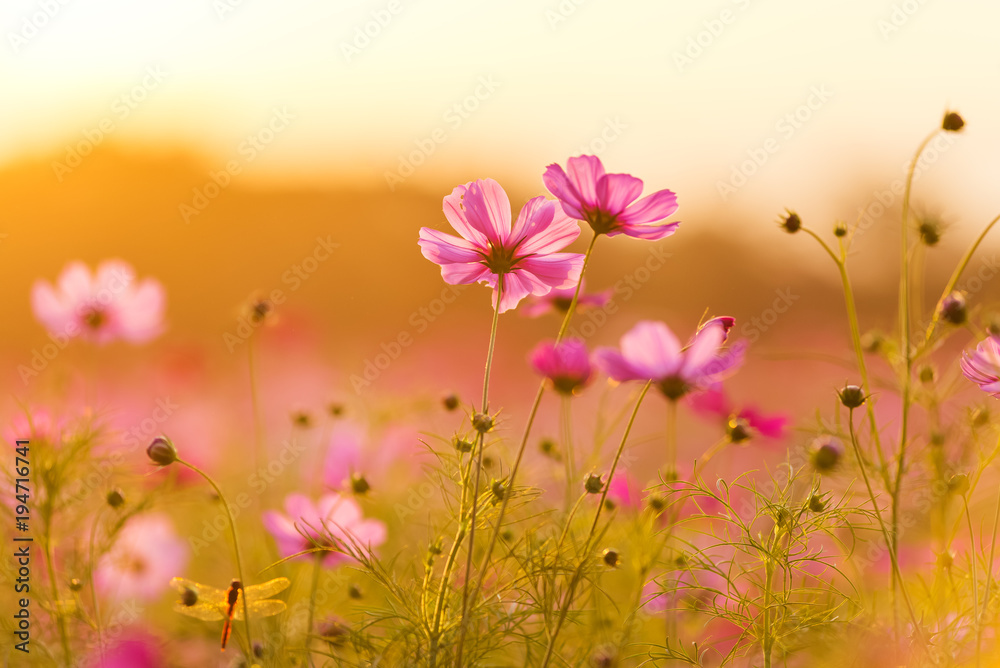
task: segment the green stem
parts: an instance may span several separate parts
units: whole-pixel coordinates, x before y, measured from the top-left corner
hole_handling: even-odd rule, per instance
[[[990,593],[992,578],[992,566],[995,554],[997,539],[998,526],[1000,526],[1000,489],[998,489],[997,503],[992,534],[990,554],[987,563],[986,582],[985,587],[983,609],[984,615],[990,606]],[[979,666],[983,619],[978,619],[976,629],[976,650],[977,666]]]
[[[477,461],[475,469],[475,477],[474,490],[472,497],[469,533],[469,542],[463,587],[461,621],[458,640],[456,646],[456,666],[461,666],[462,656],[467,624],[469,595],[469,581],[471,577],[477,519],[478,502],[480,491],[480,482],[483,476],[483,453],[485,442],[485,433],[479,432],[477,440]],[[494,353],[498,323],[500,302],[502,297],[503,287],[503,274],[498,279],[496,297],[485,369],[481,407],[481,411],[485,414],[489,414],[489,384]]]
[[[90,569],[89,574],[91,598],[94,609],[95,623],[97,629],[99,650],[102,662],[104,661],[104,646],[102,622],[94,575],[95,561],[95,548],[96,536],[101,516],[104,508],[102,507],[95,517],[94,524],[91,531],[89,546],[89,559]]]
[[[576,481],[572,436],[571,415],[571,396],[563,394],[561,398],[561,412],[560,416],[563,445],[566,481],[565,498],[566,513],[569,513],[573,503],[574,489]]]
[[[52,613],[55,617],[59,631],[61,643],[63,650],[67,667],[72,666],[72,655],[65,623],[60,607],[60,603],[58,587],[53,559],[53,552],[51,548],[51,534],[49,524],[47,521],[44,538],[44,556],[52,589]]]
[[[557,638],[565,620],[577,587],[582,577],[584,567],[594,547],[592,544],[612,481],[640,407],[653,381],[647,381],[637,400],[616,453],[608,475],[608,483],[604,485],[590,530],[584,544],[583,556],[575,570],[559,612],[555,628],[549,638],[547,648],[541,664],[541,668],[546,668],[552,658]]]
[[[540,383],[531,407],[522,437],[508,479],[507,487],[508,491],[501,502],[496,520],[483,560],[476,586],[473,590],[473,599],[477,598],[481,590],[487,569],[500,533],[510,497],[513,495],[514,483],[521,464],[526,447],[539,406],[547,386],[547,382],[544,378]],[[586,252],[575,294],[557,335],[556,342],[560,342],[565,334],[574,314],[585,272],[594,248],[598,236],[596,232]]]
[[[865,465],[856,436],[853,424],[853,408],[849,414],[849,429],[852,447],[875,513],[882,534],[888,548],[893,573],[899,584],[899,588],[914,626],[914,630],[920,640],[922,647],[927,648],[926,641],[902,578],[894,542],[890,538],[886,525],[884,521],[866,470]]]
[[[773,642],[771,624],[771,604],[774,570],[773,557],[770,553],[766,555],[765,574],[764,607],[763,613],[764,617],[764,624],[762,648],[764,663],[764,668],[771,668]]]
[[[668,400],[667,405],[666,448],[667,455],[666,462],[667,467],[666,476],[668,480],[676,480],[678,476],[676,463],[677,463],[677,400]]]
[[[228,517],[238,575],[241,584],[244,588],[249,584],[244,575],[237,531],[234,518],[230,505],[221,489],[213,479],[201,469],[182,459],[178,458],[175,463],[185,466],[202,477],[212,486],[222,503]],[[241,596],[246,635],[246,656],[248,663],[253,661],[253,646],[250,619],[246,597],[245,590]]]
[[[312,637],[314,625],[315,599],[319,581],[322,570],[322,565],[325,554],[324,552],[317,552],[314,562],[310,590],[310,598],[308,608],[307,630],[305,641],[306,652],[309,659],[310,666],[314,666],[314,659],[310,647],[312,643]]]
[[[964,513],[967,521],[967,526],[969,534],[971,550],[970,550],[973,587],[974,616],[977,641],[978,642],[979,635],[980,616],[978,598],[978,582],[976,561],[975,538],[968,502],[967,494],[963,494]],[[978,667],[980,662],[979,649],[977,644],[976,662]]]

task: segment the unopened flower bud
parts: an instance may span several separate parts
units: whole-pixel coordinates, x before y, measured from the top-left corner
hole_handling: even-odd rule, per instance
[[[125,502],[124,494],[121,490],[116,488],[107,493],[106,500],[109,506],[115,509],[117,509],[123,506]]]
[[[791,234],[798,232],[801,228],[801,220],[797,213],[791,211],[786,209],[786,215],[781,218],[779,224],[785,231]]]
[[[965,124],[964,119],[956,112],[949,111],[944,115],[941,126],[943,130],[951,132],[958,132],[962,130]]]
[[[321,637],[328,642],[331,647],[339,647],[345,644],[350,635],[350,629],[342,622],[338,620],[327,620],[318,630]]]
[[[921,383],[928,385],[933,384],[936,378],[936,373],[933,367],[925,364],[920,367],[918,371],[918,377]]]
[[[993,313],[986,318],[986,330],[989,335],[996,338],[1000,338],[1000,315]]]
[[[559,460],[560,458],[556,444],[553,440],[546,438],[541,441],[539,445],[540,451],[545,455],[554,459]]]
[[[445,409],[449,411],[454,411],[459,405],[459,399],[457,395],[453,394],[449,394],[442,399],[442,403]]]
[[[865,400],[864,392],[862,388],[855,385],[846,385],[842,390],[838,391],[838,395],[842,404],[849,409],[854,409],[859,407],[864,404]]]
[[[363,592],[359,585],[351,583],[348,588],[348,594],[351,599],[359,600],[364,596]]]
[[[609,548],[603,551],[602,555],[602,559],[605,564],[615,569],[620,563],[620,555],[616,550]]]
[[[991,416],[989,410],[985,407],[976,407],[970,411],[969,417],[972,428],[980,428],[987,425],[990,421]]]
[[[153,440],[147,449],[147,454],[150,460],[160,466],[166,466],[175,462],[178,458],[178,454],[176,449],[170,440],[164,436],[159,436]]]
[[[958,291],[954,291],[941,302],[940,309],[941,317],[946,321],[955,325],[961,325],[965,323],[967,319],[967,306],[964,294]]]
[[[341,416],[344,412],[344,406],[338,403],[331,403],[327,409],[329,414],[333,417],[337,417]]]
[[[970,484],[968,476],[965,474],[960,473],[952,476],[948,482],[948,487],[949,491],[960,496],[964,496],[970,489]]]
[[[747,420],[734,416],[727,422],[726,433],[730,441],[736,445],[751,438],[751,430]]]
[[[592,655],[590,659],[590,665],[594,668],[615,668],[617,661],[615,650],[607,647],[603,647],[596,650]]]
[[[587,478],[584,485],[585,489],[588,494],[598,494],[603,490],[604,484],[600,475],[591,473]]]
[[[350,476],[350,482],[353,493],[357,495],[363,495],[370,491],[370,485],[364,476],[360,474],[355,473]]]
[[[306,411],[303,410],[294,412],[291,416],[291,420],[294,426],[302,428],[307,428],[311,427],[313,423],[312,416]]]
[[[862,334],[861,341],[862,348],[867,352],[872,353],[878,353],[882,351],[885,343],[885,337],[881,332],[874,330]]]
[[[663,511],[666,507],[666,500],[661,496],[657,495],[653,495],[649,497],[648,504],[653,511],[658,513]]]
[[[833,231],[835,236],[839,238],[847,237],[848,232],[847,224],[843,221],[838,220],[835,223]]]
[[[453,444],[456,450],[462,453],[466,453],[472,451],[474,444],[466,439],[457,436],[453,438]]]
[[[493,429],[495,423],[493,417],[486,413],[475,413],[472,418],[472,423],[477,432],[484,434]]]
[[[502,482],[498,480],[494,480],[491,484],[491,492],[495,502],[502,501],[506,494],[507,490],[506,486]]]
[[[949,569],[952,567],[954,560],[954,554],[947,550],[938,555],[936,560],[937,566],[943,569]]]
[[[254,641],[252,649],[253,653],[256,658],[263,658],[265,651],[264,645],[259,641]]]
[[[808,505],[810,510],[815,513],[820,513],[824,511],[826,507],[825,501],[817,494],[814,494],[810,496]]]
[[[71,591],[76,592],[80,591],[83,587],[83,583],[77,578],[72,578],[69,583],[69,587]]]
[[[922,243],[929,247],[935,247],[939,242],[943,231],[941,223],[933,219],[923,219],[918,226],[918,230]]]
[[[811,458],[813,466],[819,473],[827,473],[831,472],[837,468],[843,456],[844,449],[839,440],[830,436],[821,436],[814,441]]]

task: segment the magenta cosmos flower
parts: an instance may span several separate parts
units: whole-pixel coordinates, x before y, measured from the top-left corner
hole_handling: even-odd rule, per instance
[[[429,228],[421,228],[418,242],[425,258],[441,266],[442,278],[449,284],[485,283],[494,289],[493,303],[496,307],[498,284],[502,276],[502,294],[499,306],[500,313],[513,308],[527,295],[545,295],[553,289],[575,287],[580,277],[584,257],[579,254],[557,252],[576,239],[580,232],[578,224],[564,215],[554,203],[540,196],[530,200],[525,204],[512,228],[510,202],[504,190],[493,179],[484,179],[458,186],[444,200],[444,214],[460,238]]]
[[[975,352],[971,354],[964,353],[961,362],[961,367],[964,375],[970,380],[978,385],[984,391],[995,397],[1000,397],[1000,338],[991,336],[979,343]]]
[[[381,521],[363,518],[361,508],[353,499],[334,493],[327,493],[315,504],[302,494],[290,494],[285,501],[287,516],[275,511],[265,511],[262,517],[264,526],[275,538],[280,554],[285,557],[321,546],[352,550],[361,549],[369,550],[382,544],[386,537],[386,527]],[[351,560],[349,556],[341,552],[330,551],[325,553],[323,564],[329,567]],[[309,559],[312,555],[303,555],[299,558]]]
[[[572,218],[588,222],[595,233],[613,236],[620,234],[642,239],[657,240],[672,235],[679,226],[678,222],[655,224],[672,215],[678,208],[676,195],[671,190],[661,190],[637,201],[643,190],[643,181],[628,174],[606,174],[602,162],[595,156],[585,155],[569,159],[565,170],[558,164],[549,165],[543,176],[544,184],[560,202],[565,213]]]
[[[111,549],[100,560],[94,574],[95,583],[100,591],[114,599],[121,600],[134,598],[152,602],[168,589],[170,579],[185,570],[189,557],[188,544],[176,534],[173,523],[167,515],[158,513],[135,516],[123,527]]]
[[[562,394],[570,395],[586,386],[592,377],[592,368],[588,353],[582,340],[571,338],[558,343],[551,341],[542,342],[531,352],[530,361],[535,371],[551,381],[555,389]]]
[[[566,313],[569,309],[576,291],[576,285],[565,288],[554,289],[544,296],[531,298],[522,311],[525,316],[532,317],[538,317],[551,312]],[[587,281],[583,280],[580,287],[580,292],[577,302],[576,312],[583,312],[590,308],[601,308],[608,304],[612,295],[612,289],[590,294],[584,293]]]
[[[676,400],[693,390],[712,386],[742,363],[742,346],[720,352],[735,321],[729,317],[719,317],[711,320],[701,327],[686,348],[682,348],[678,340],[667,326],[662,322],[641,321],[621,338],[621,350],[602,348],[595,351],[595,363],[613,379],[620,382],[632,380],[652,381],[669,400]]]
[[[158,336],[163,328],[163,316],[165,305],[165,291],[158,281],[149,278],[137,283],[133,268],[118,259],[102,262],[93,276],[83,262],[71,262],[61,273],[55,287],[44,281],[36,281],[31,294],[32,308],[36,317],[52,335],[70,338],[78,337],[99,344],[105,344],[118,339],[141,344]]]
[[[692,394],[687,400],[692,409],[697,413],[709,417],[720,418],[724,421],[733,416],[746,420],[750,427],[756,432],[767,438],[774,439],[780,439],[785,436],[790,420],[787,415],[779,413],[764,413],[755,406],[748,404],[741,407],[736,406],[721,387],[711,387],[702,392]]]

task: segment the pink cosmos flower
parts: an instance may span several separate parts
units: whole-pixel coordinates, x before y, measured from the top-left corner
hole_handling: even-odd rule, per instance
[[[102,263],[93,276],[82,262],[71,262],[62,272],[55,287],[44,281],[37,281],[32,288],[31,301],[35,316],[54,337],[79,338],[102,345],[118,339],[141,344],[158,336],[163,329],[163,316],[165,305],[165,291],[159,282],[149,278],[137,283],[133,268],[119,260],[109,260]]]
[[[620,234],[642,239],[657,240],[672,235],[679,226],[679,222],[654,224],[672,215],[678,208],[676,195],[671,190],[660,190],[636,202],[643,190],[643,181],[628,174],[606,174],[602,162],[595,156],[586,155],[568,159],[566,171],[557,164],[550,165],[542,177],[548,190],[561,202],[565,214],[575,219],[588,222],[595,233],[613,236]]]
[[[621,338],[621,351],[611,348],[600,348],[595,353],[595,363],[614,380],[621,382],[632,380],[653,381],[668,399],[676,400],[693,390],[707,388],[718,382],[742,363],[743,346],[735,346],[724,353],[719,353],[734,322],[732,317],[719,317],[711,320],[701,327],[686,348],[682,348],[678,340],[666,325],[660,322],[641,321]]]
[[[566,313],[569,309],[576,290],[575,286],[554,289],[546,295],[539,297],[530,297],[528,302],[521,312],[528,317],[539,317],[551,312]],[[592,308],[600,308],[609,303],[613,290],[609,289],[598,293],[585,294],[586,280],[581,283],[576,312],[582,312]]]
[[[961,369],[967,378],[978,385],[984,391],[995,397],[1000,397],[1000,338],[993,335],[979,343],[975,352],[971,354],[964,353],[961,362]]]
[[[285,557],[317,547],[324,546],[334,547],[339,546],[349,549],[371,549],[382,544],[386,537],[386,527],[381,521],[363,518],[361,508],[353,499],[334,493],[327,493],[315,504],[302,494],[290,494],[285,501],[287,516],[275,511],[265,511],[262,517],[264,526],[275,538],[280,554]],[[330,567],[351,560],[349,556],[341,552],[330,551],[325,553],[323,561],[325,566]],[[303,555],[298,559],[309,559],[311,555]]]
[[[732,415],[744,419],[755,432],[765,437],[773,439],[784,438],[790,419],[787,415],[778,413],[772,414],[766,414],[752,405],[737,407],[721,387],[711,387],[702,392],[690,395],[687,400],[692,409],[697,413],[706,416],[728,420]]]
[[[118,600],[136,598],[145,601],[154,601],[168,588],[170,579],[185,569],[189,558],[188,544],[176,534],[173,523],[167,514],[152,513],[134,517],[123,527],[111,549],[100,559],[94,575],[97,588],[107,595]]]
[[[457,187],[444,200],[444,215],[460,237],[429,228],[421,228],[418,241],[424,257],[441,266],[442,278],[449,284],[485,283],[494,289],[493,302],[496,307],[498,283],[502,280],[502,293],[498,311],[503,312],[515,307],[527,295],[543,296],[553,289],[575,287],[582,269],[583,255],[557,252],[576,239],[580,232],[578,224],[565,216],[555,203],[540,196],[530,200],[525,204],[512,228],[510,202],[504,190],[493,179],[482,179]]]
[[[551,381],[555,389],[562,394],[570,395],[586,386],[590,381],[592,374],[592,368],[586,347],[581,339],[569,338],[558,343],[551,341],[540,342],[530,354],[530,361],[535,371]]]
[[[421,457],[425,454],[420,443],[420,436],[412,426],[404,424],[395,424],[381,430],[377,436],[369,435],[363,427],[351,421],[344,420],[338,422],[332,429],[319,480],[324,486],[335,490],[350,489],[353,475],[363,476],[367,481],[379,488],[388,483],[389,478],[398,481],[392,474],[410,475],[414,467],[420,467]],[[306,472],[307,479],[313,479],[317,472],[314,464],[309,464],[313,470]]]
[[[157,668],[167,665],[160,650],[161,644],[153,635],[143,629],[130,629],[125,632],[120,639],[105,647],[102,652],[99,647],[89,653],[83,665],[92,668]]]
[[[634,478],[626,473],[619,472],[615,474],[608,486],[608,498],[614,501],[617,505],[622,506],[628,509],[641,509],[643,492]]]

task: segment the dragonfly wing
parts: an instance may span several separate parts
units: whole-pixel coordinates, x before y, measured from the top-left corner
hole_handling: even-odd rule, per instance
[[[204,603],[199,603],[192,606],[187,606],[181,601],[174,602],[174,610],[178,613],[204,621],[215,621],[222,620],[225,616],[218,607]]]
[[[283,577],[279,577],[264,583],[247,587],[243,590],[247,598],[248,604],[265,599],[269,599],[288,588],[290,585],[290,579]]]
[[[284,601],[273,599],[248,603],[248,608],[251,618],[259,618],[277,615],[285,611],[287,606]],[[238,603],[234,612],[234,618],[238,620],[244,620],[242,603]]]
[[[188,588],[196,592],[200,601],[208,602],[212,604],[223,604],[226,600],[226,592],[222,590],[184,578],[176,577],[170,581],[170,586],[182,595]]]

